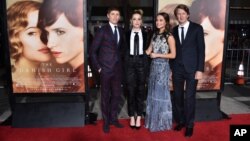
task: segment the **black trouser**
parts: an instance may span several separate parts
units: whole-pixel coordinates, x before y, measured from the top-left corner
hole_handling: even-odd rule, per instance
[[[145,80],[146,76],[145,69],[145,60],[143,56],[139,56],[135,57],[134,56],[130,56],[128,59],[127,67],[126,78],[128,93],[128,114],[129,116],[133,116],[137,115],[138,116],[142,116],[144,107],[145,86]]]
[[[192,127],[194,126],[195,114],[195,110],[196,98],[195,100],[197,82],[198,82],[195,78],[195,72],[191,73],[186,72],[186,71],[183,65],[182,64],[178,64],[178,65],[174,71],[172,77],[173,75],[173,88],[174,92],[173,97],[173,102],[174,110],[175,120],[177,123],[178,124],[184,124],[188,127]],[[184,88],[185,86],[185,90],[184,92]]]

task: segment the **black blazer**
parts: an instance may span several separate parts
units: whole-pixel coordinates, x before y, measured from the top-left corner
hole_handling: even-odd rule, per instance
[[[192,73],[196,71],[204,71],[205,53],[205,49],[204,34],[202,26],[193,22],[190,21],[190,23],[187,31],[185,40],[184,40],[183,44],[180,43],[178,31],[178,26],[175,26],[173,30],[173,35],[176,41],[176,57],[175,59],[171,59],[171,66],[173,70],[178,69],[176,64],[181,62],[184,66],[185,70],[190,73]],[[180,56],[181,54],[182,56],[182,57]]]
[[[97,32],[90,48],[90,58],[94,68],[97,72],[100,68],[105,72],[112,72],[117,66],[117,64],[121,69],[123,60],[122,62],[124,43],[124,37],[122,28],[118,27],[120,39],[118,45],[115,41],[115,38],[114,38],[111,26],[109,24],[105,24],[107,25],[102,26]]]
[[[146,51],[150,43],[150,39],[151,41],[150,36],[151,38],[150,33],[147,32],[142,29],[141,32],[142,30],[143,42],[143,57],[145,60],[145,65],[149,65],[148,64],[148,58],[149,60],[148,56],[147,56],[145,51]],[[129,64],[128,60],[130,53],[130,40],[131,30],[130,30],[126,32],[125,37],[126,44],[125,51],[125,66],[128,62]],[[145,66],[147,67],[149,66]]]

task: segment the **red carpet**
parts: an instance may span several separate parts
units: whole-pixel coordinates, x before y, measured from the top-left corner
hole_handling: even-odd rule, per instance
[[[194,130],[194,135],[190,138],[184,138],[184,129],[180,132],[171,131],[167,131],[154,133],[149,132],[146,128],[142,128],[138,131],[132,130],[128,127],[128,120],[119,120],[127,127],[120,129],[111,126],[111,132],[108,134],[104,134],[102,131],[102,121],[98,121],[97,125],[88,125],[82,128],[12,128],[9,126],[0,126],[0,141],[187,141],[185,140],[194,141],[229,141],[229,125],[236,124],[250,124],[250,114],[239,114],[235,115],[231,115],[231,120],[208,121],[206,122],[196,122]]]

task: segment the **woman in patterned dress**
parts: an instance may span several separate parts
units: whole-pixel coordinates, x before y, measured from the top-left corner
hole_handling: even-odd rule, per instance
[[[169,59],[175,58],[176,54],[175,42],[174,37],[170,34],[169,14],[162,12],[157,14],[156,23],[157,32],[153,35],[151,43],[149,47],[146,52],[152,60],[150,68],[149,82],[148,87],[148,95],[147,99],[146,108],[145,127],[149,129],[152,132],[167,130],[172,129],[172,107],[170,95],[169,84],[170,68],[169,63]]]

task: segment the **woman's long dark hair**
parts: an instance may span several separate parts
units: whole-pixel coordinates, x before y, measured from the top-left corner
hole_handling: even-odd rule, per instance
[[[170,31],[169,16],[168,14],[164,12],[161,12],[157,14],[156,17],[158,16],[162,16],[164,19],[166,23],[165,30],[163,33],[160,33],[159,29],[156,30],[155,35],[161,35],[160,39],[162,40],[164,38],[168,37]],[[154,36],[153,39],[154,42],[157,36]]]

